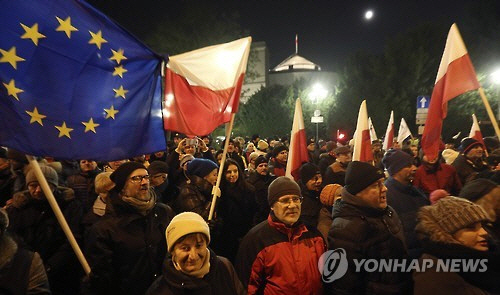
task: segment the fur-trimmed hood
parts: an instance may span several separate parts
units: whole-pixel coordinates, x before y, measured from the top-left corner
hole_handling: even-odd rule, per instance
[[[12,199],[12,206],[17,208],[21,208],[25,206],[30,203],[33,199],[30,194],[28,190],[24,191],[22,191],[14,194],[13,198]],[[75,194],[73,190],[73,189],[65,187],[59,186],[58,186],[54,192],[55,199],[59,202],[67,202],[75,198]]]

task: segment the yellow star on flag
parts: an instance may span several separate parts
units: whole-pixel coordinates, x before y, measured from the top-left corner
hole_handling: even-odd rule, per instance
[[[0,59],[0,63],[6,63],[6,62],[10,63],[13,67],[15,69],[17,69],[17,62],[25,61],[26,60],[16,55],[16,47],[13,47],[8,50],[10,51],[6,51],[0,48],[0,54],[2,54],[2,56]]]
[[[101,124],[94,123],[93,118],[89,118],[91,119],[87,122],[81,122],[85,127],[85,133],[89,131],[96,133],[95,127],[101,126],[99,125]]]
[[[23,28],[25,31],[25,32],[21,37],[21,39],[31,39],[35,45],[38,45],[38,42],[40,38],[46,38],[46,36],[38,32],[38,23],[36,23],[31,27],[29,27],[21,23],[20,23]]]
[[[42,127],[43,125],[42,119],[46,118],[46,116],[39,113],[37,109],[36,106],[32,112],[28,111],[25,112],[31,117],[30,121],[30,125],[31,124],[35,122],[39,123]]]
[[[124,89],[122,85],[117,89],[113,89],[115,93],[115,98],[120,96],[124,99],[125,99],[125,95],[130,91],[125,89]]]
[[[96,33],[94,33],[90,31],[89,32],[92,38],[90,39],[88,43],[91,44],[97,44],[95,45],[99,48],[97,49],[101,49],[102,42],[103,43],[107,43],[107,39],[106,41],[102,36],[102,32],[100,30]]]
[[[112,75],[114,76],[118,76],[117,75],[121,77],[122,78],[123,78],[123,74],[129,71],[127,70],[121,65],[121,66],[116,67],[115,66],[114,71]]]
[[[57,31],[65,32],[68,38],[71,38],[71,32],[76,31],[78,31],[78,29],[72,26],[71,23],[71,17],[68,16],[65,20],[63,20],[60,18],[56,16],[56,18],[60,25],[56,28],[56,32]]]
[[[69,133],[75,129],[69,128],[67,127],[65,122],[63,120],[63,124],[60,126],[53,126],[60,131],[58,137],[62,137],[65,136],[69,138],[71,138]]]
[[[8,84],[4,83],[3,84],[6,88],[8,92],[8,95],[10,95],[14,97],[15,99],[19,101],[18,95],[16,94],[24,92],[24,90],[20,89],[15,86],[15,82],[12,78]]]
[[[120,111],[114,109],[114,108],[113,104],[110,109],[104,109],[104,110],[107,114],[105,118],[107,119],[111,118],[115,119],[115,115]]]
[[[113,54],[110,60],[115,60],[119,65],[121,62],[121,60],[125,60],[128,58],[124,56],[124,51],[123,49],[119,49],[118,51],[111,49],[111,50]]]

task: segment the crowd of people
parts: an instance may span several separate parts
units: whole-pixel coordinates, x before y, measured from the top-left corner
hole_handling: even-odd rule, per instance
[[[310,161],[302,163],[298,179],[285,177],[289,149],[286,138],[237,137],[228,139],[226,159],[222,162],[224,141],[218,149],[210,136],[190,138],[175,133],[166,151],[103,163],[88,159],[73,161],[39,158],[40,168],[91,269],[90,273],[85,273],[52,210],[32,167],[20,151],[0,148],[0,239],[0,294],[7,294],[456,294],[500,294],[500,255],[497,238],[500,233],[500,145],[496,138],[485,138],[484,142],[465,137],[456,147],[450,143],[444,144],[437,159],[429,159],[419,147],[417,139],[395,144],[385,152],[380,141],[372,141],[373,162],[352,161],[352,146],[347,142],[310,139],[306,144]],[[436,261],[443,259],[487,259],[487,269],[483,272],[443,272],[433,267],[420,271],[370,271],[358,268],[357,261],[363,260]],[[346,273],[333,281],[328,278],[324,253],[342,248],[347,258]],[[220,169],[222,173],[220,187],[216,186]],[[211,215],[214,194],[217,202]]]

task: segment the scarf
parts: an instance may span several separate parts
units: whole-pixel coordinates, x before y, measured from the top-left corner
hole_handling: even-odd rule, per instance
[[[136,199],[136,198],[123,195],[121,197],[124,202],[132,206],[138,210],[141,215],[146,215],[149,211],[149,210],[153,208],[156,202],[156,196],[154,193],[150,193],[151,198],[147,201],[144,201]]]
[[[202,278],[209,272],[210,268],[210,261],[209,263],[210,257],[210,251],[206,247],[207,254],[200,269],[190,272],[189,273],[184,271],[176,261],[174,256],[172,256],[172,261],[175,268],[177,270],[187,275],[198,278]]]

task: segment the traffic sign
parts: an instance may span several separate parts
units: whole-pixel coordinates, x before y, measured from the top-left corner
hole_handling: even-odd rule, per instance
[[[311,123],[323,123],[324,121],[324,117],[322,116],[314,116],[312,117],[311,118]]]
[[[430,97],[428,96],[418,96],[417,99],[417,109],[424,109],[429,108]]]

